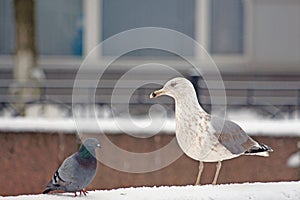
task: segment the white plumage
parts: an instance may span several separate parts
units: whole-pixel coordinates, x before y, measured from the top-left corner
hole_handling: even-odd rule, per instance
[[[234,158],[244,154],[253,155],[268,156],[268,152],[272,151],[272,149],[266,145],[258,143],[248,136],[238,125],[231,121],[221,119],[217,117],[213,117],[204,111],[200,105],[199,105],[195,90],[191,82],[184,78],[174,78],[166,83],[163,88],[154,92],[150,96],[151,99],[161,95],[167,95],[173,97],[175,101],[176,133],[176,137],[179,145],[185,154],[194,159],[200,161],[198,177],[197,178],[196,184],[199,184],[202,171],[203,171],[203,162],[218,162],[213,184],[216,184],[221,166],[221,161]]]

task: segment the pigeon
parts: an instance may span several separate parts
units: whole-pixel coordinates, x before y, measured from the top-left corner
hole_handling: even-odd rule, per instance
[[[150,94],[150,98],[155,98],[162,95],[166,95],[174,98],[175,102],[176,134],[177,141],[184,153],[193,159],[199,161],[199,169],[196,181],[196,185],[200,184],[201,175],[204,168],[203,162],[217,162],[215,175],[212,184],[215,185],[217,181],[221,167],[221,161],[235,158],[242,155],[248,155],[269,156],[269,152],[274,151],[268,146],[257,142],[247,135],[241,127],[232,121],[222,119],[208,114],[199,104],[195,90],[191,82],[183,77],[178,77],[168,81],[163,87],[162,89],[155,91]]]
[[[42,194],[50,193],[48,192],[53,191],[59,190],[67,192],[74,192],[76,197],[77,196],[76,192],[80,192],[80,196],[83,193],[85,196],[87,194],[86,187],[91,183],[94,178],[96,174],[97,165],[97,161],[95,157],[95,149],[100,147],[98,140],[94,138],[89,138],[84,141],[79,150],[79,151],[66,158],[58,169],[54,174]]]

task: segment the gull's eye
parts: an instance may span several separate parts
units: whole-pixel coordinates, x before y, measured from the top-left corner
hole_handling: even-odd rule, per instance
[[[177,83],[175,82],[171,82],[171,86],[174,87],[175,87]]]

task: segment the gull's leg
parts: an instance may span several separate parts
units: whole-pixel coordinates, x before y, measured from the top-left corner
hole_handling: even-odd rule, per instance
[[[218,161],[218,162],[216,166],[216,171],[212,184],[215,185],[216,185],[219,174],[221,167],[222,166],[221,161]]]
[[[202,161],[200,161],[199,164],[199,169],[196,181],[195,185],[200,185],[200,181],[201,177],[204,167],[204,165]]]

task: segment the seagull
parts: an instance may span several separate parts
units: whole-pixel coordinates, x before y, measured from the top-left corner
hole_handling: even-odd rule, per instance
[[[79,150],[79,151],[68,157],[64,161],[58,169],[54,174],[44,190],[43,194],[49,193],[50,191],[61,190],[67,192],[74,192],[77,197],[76,191],[82,193],[86,196],[87,192],[85,189],[92,181],[96,175],[97,161],[95,157],[95,149],[100,147],[98,140],[94,138],[89,138],[84,141]]]
[[[200,184],[201,175],[204,168],[204,162],[217,162],[215,175],[212,183],[213,185],[217,184],[217,180],[220,172],[222,161],[238,157],[242,155],[248,155],[269,156],[269,152],[273,151],[269,146],[257,142],[247,135],[241,127],[232,121],[222,119],[208,114],[199,104],[194,87],[190,81],[182,77],[178,77],[168,81],[163,87],[162,89],[155,91],[150,94],[150,98],[155,98],[159,96],[166,95],[174,98],[175,102],[176,134],[177,141],[180,147],[186,155],[195,160],[199,161],[199,169],[195,185]]]

